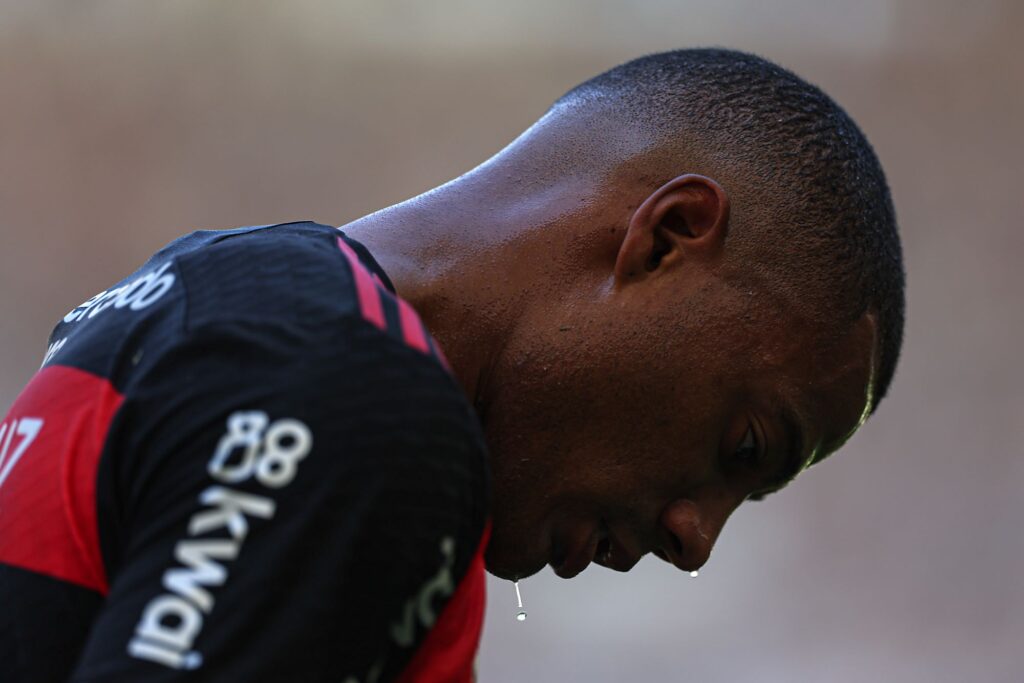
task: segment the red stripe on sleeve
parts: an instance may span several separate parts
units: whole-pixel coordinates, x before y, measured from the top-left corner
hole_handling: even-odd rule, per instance
[[[108,585],[100,549],[96,507],[97,470],[111,421],[122,403],[123,397],[107,380],[74,368],[51,365],[37,373],[15,402],[0,428],[4,433],[0,445],[0,562],[57,578],[106,594]]]
[[[399,678],[399,683],[472,683],[474,679],[474,662],[482,630],[486,597],[485,569],[483,556],[490,534],[490,522],[488,522],[468,570],[434,625]]]
[[[340,236],[336,241],[349,264],[353,274],[363,317],[380,329],[397,336],[398,330],[393,329],[389,331],[382,298],[386,297],[396,304],[401,335],[407,345],[424,354],[431,355],[433,345],[433,354],[447,371],[451,372],[451,367],[437,342],[430,337],[418,314],[411,304],[387,290],[378,275],[372,272],[361,262],[353,249]]]
[[[349,263],[353,275],[362,314],[365,319],[382,330],[386,330],[386,324],[380,292],[369,270],[361,263],[353,250],[340,237],[336,240],[339,248]]]
[[[410,304],[403,299],[399,298],[397,300],[401,327],[404,340],[411,347],[418,350],[423,353],[429,353],[429,347],[424,328],[420,320],[418,315]]]

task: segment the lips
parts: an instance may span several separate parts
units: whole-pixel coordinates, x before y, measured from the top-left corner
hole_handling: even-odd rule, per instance
[[[595,561],[608,568],[622,572],[627,572],[633,568],[641,557],[640,553],[629,551],[621,536],[614,531],[606,528],[604,539],[598,545]]]
[[[594,557],[595,552],[600,538],[600,529],[595,528],[576,528],[573,533],[564,534],[561,539],[556,540],[555,549],[552,555],[551,566],[559,577],[566,579],[574,577],[587,568]]]
[[[592,561],[614,570],[622,572],[628,571],[640,560],[640,554],[628,550],[618,535],[611,530],[604,520],[600,520],[598,524],[582,526],[561,535],[555,541],[551,565],[557,575],[562,578],[572,578],[586,569]]]

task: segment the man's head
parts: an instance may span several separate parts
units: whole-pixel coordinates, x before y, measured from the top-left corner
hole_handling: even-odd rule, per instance
[[[520,195],[534,197],[551,187],[546,215],[520,238],[541,265],[520,283],[524,305],[480,396],[494,474],[494,534],[488,555],[489,568],[503,576],[525,576],[549,561],[563,577],[578,572],[592,559],[625,570],[649,550],[687,570],[703,565],[728,515],[745,499],[769,492],[838,448],[876,407],[892,379],[903,328],[903,271],[892,203],[880,165],[863,134],[831,98],[787,71],[751,55],[726,50],[688,50],[645,57],[613,69],[570,91],[538,123],[499,157]]]
[[[492,159],[452,183],[364,220],[353,236],[365,240],[444,346],[460,381],[473,398],[491,449],[493,532],[487,555],[488,569],[502,577],[523,577],[551,563],[561,576],[572,576],[593,560],[626,570],[644,553],[653,552],[687,570],[703,565],[727,518],[743,500],[770,492],[838,448],[876,407],[891,381],[902,339],[904,279],[893,208],[882,170],[864,135],[832,100],[788,71],[751,55],[725,50],[686,50],[644,57],[606,72],[568,92],[536,124]]]

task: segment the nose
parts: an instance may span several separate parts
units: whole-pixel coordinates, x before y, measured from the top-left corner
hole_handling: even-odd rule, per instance
[[[662,512],[659,519],[660,524],[661,546],[656,553],[663,559],[685,571],[695,571],[707,562],[721,526],[705,516],[702,516],[700,507],[692,500],[682,499],[670,503]]]

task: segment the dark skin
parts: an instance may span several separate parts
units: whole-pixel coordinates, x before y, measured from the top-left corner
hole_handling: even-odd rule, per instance
[[[485,558],[490,572],[510,580],[527,576],[550,564],[560,577],[574,577],[592,561],[626,572],[648,551],[688,572],[704,565],[729,516],[745,501],[780,489],[805,468],[840,448],[871,411],[876,328],[870,312],[852,323],[825,325],[795,297],[774,292],[769,278],[747,276],[748,262],[734,250],[730,236],[753,211],[732,198],[745,196],[734,173],[724,168],[718,181],[708,166],[655,179],[629,171],[636,157],[617,149],[620,164],[580,160],[577,172],[536,177],[552,129],[565,140],[564,123],[542,121],[497,157],[452,183],[342,228],[367,245],[443,346],[456,375],[480,416],[489,446],[493,479],[493,535]]]

